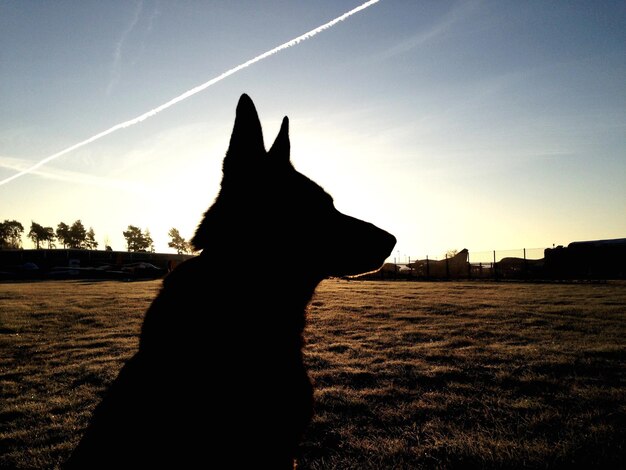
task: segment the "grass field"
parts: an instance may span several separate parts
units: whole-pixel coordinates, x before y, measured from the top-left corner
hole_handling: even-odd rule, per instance
[[[298,469],[567,468],[626,468],[626,283],[576,284],[542,284],[469,282],[425,283],[326,280],[321,284],[311,306],[308,319],[306,357],[316,388],[316,414],[302,445]],[[94,282],[0,283],[0,468],[56,468],[71,451],[102,392],[137,346],[144,311],[159,288],[160,281],[125,283],[113,281]]]

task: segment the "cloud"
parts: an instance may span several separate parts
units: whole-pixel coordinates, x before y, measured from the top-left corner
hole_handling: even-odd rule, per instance
[[[256,56],[249,60],[224,72],[217,76],[148,111],[135,118],[117,124],[82,141],[43,159],[11,176],[0,181],[1,186],[38,169],[42,166],[66,154],[91,143],[119,130],[133,126],[161,112],[178,103],[187,99],[247,67],[309,39],[345,20],[351,16],[379,2],[381,0],[370,0],[324,24],[276,47]],[[136,13],[137,19],[141,11],[142,2],[140,2]],[[137,22],[135,19],[128,29],[129,33]],[[118,44],[122,44],[128,34],[123,35]]]
[[[113,61],[110,72],[111,78],[107,87],[106,94],[110,95],[113,89],[119,82],[121,76],[120,65],[122,57],[122,53],[125,42],[139,21],[143,7],[143,0],[139,0],[136,7],[130,22],[125,30],[121,34],[115,46],[113,57]]]
[[[148,194],[149,189],[141,183],[106,177],[96,176],[80,172],[59,169],[48,166],[44,169],[39,168],[31,171],[31,173],[44,178],[59,181],[75,184],[80,184],[91,187],[97,186],[98,187],[140,194]],[[28,160],[19,158],[4,156],[0,156],[0,168],[21,172],[30,167],[33,163]]]
[[[476,8],[481,2],[480,0],[473,0],[459,3],[446,14],[439,22],[424,30],[419,31],[410,37],[384,52],[379,58],[386,59],[400,55],[425,44],[450,32],[460,21],[468,16],[470,12]]]

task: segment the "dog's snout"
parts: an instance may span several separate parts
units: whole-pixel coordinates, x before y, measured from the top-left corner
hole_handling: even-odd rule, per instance
[[[397,242],[396,237],[390,233],[372,224],[368,224],[370,227],[370,250],[373,250],[384,258],[390,255]]]
[[[345,235],[343,243],[336,248],[341,247],[340,254],[337,258],[338,262],[333,271],[333,275],[353,275],[368,272],[378,269],[392,252],[396,242],[395,236],[373,224],[348,216],[342,216],[344,223],[342,231]]]
[[[397,241],[396,237],[388,232],[381,230],[382,234],[382,245],[384,246],[387,253],[391,253],[393,249],[397,242]]]
[[[348,238],[353,247],[358,247],[362,256],[367,253],[377,258],[381,256],[385,258],[391,253],[397,241],[395,236],[373,224],[348,216],[343,216],[346,224],[344,227],[346,233],[351,234]]]

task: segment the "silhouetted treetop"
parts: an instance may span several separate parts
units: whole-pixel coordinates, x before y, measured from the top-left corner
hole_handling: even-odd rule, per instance
[[[70,226],[62,222],[57,225],[56,235],[57,239],[62,243],[64,248],[83,249],[95,249],[98,244],[95,240],[95,233],[91,227],[88,233],[81,220],[77,220]]]
[[[98,243],[95,239],[95,234],[94,230],[91,226],[86,234],[85,241],[85,247],[88,249],[96,249],[98,245]]]
[[[54,229],[51,227],[44,227],[36,222],[32,221],[30,230],[28,236],[34,243],[37,249],[40,249],[40,244],[47,241],[48,243],[48,248],[52,248],[54,246],[53,241],[56,239]]]
[[[180,234],[177,228],[172,228],[168,231],[168,235],[171,239],[171,241],[167,243],[170,248],[174,248],[177,252],[177,254],[190,253],[193,251],[190,242],[186,241]]]
[[[123,235],[126,240],[127,244],[127,250],[130,252],[144,252],[150,249],[154,251],[153,241],[148,230],[147,229],[145,235],[141,229],[133,225],[129,225],[126,231],[123,232]]]
[[[15,220],[11,220],[5,219],[4,222],[0,223],[0,249],[18,249],[22,247],[21,237],[24,231],[24,229],[21,223]]]

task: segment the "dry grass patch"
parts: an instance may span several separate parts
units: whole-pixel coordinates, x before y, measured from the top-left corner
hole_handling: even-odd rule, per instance
[[[0,444],[5,451],[0,455],[0,465],[4,468],[53,468],[66,457],[75,444],[104,388],[115,378],[123,363],[132,355],[138,344],[138,335],[145,310],[160,285],[158,282],[138,283],[58,281],[60,282],[14,283],[0,284],[0,379],[2,398],[0,409]]]
[[[625,468],[626,444],[626,283],[580,284],[350,282],[333,280],[322,282],[309,310],[305,356],[316,386],[316,414],[301,448],[300,469],[565,468]],[[0,378],[2,401],[0,405],[0,463],[1,468],[56,468],[74,446],[102,392],[136,349],[144,312],[160,286],[159,281],[129,283],[60,281],[54,282],[0,284]]]
[[[400,283],[365,283],[334,281],[322,284],[310,309],[307,354],[317,389],[317,414],[303,447],[303,468],[544,468],[571,467],[616,468],[624,465],[626,414],[625,370],[626,346],[626,284]]]

